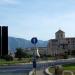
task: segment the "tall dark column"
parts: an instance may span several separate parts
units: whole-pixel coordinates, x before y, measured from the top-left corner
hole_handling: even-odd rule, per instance
[[[0,28],[0,57],[2,54],[1,43],[1,25]]]
[[[2,56],[4,56],[8,54],[8,26],[2,26]]]

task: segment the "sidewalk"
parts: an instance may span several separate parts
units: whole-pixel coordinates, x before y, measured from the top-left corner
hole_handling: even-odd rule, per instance
[[[45,75],[44,72],[44,70],[38,70],[37,72],[36,70],[36,75]]]

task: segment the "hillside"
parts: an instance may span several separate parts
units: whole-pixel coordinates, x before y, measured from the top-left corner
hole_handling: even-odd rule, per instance
[[[22,49],[27,48],[31,48],[33,46],[30,40],[23,39],[21,38],[9,37],[8,40],[8,46],[9,50],[11,50],[15,51],[16,48],[24,48]],[[47,41],[38,40],[37,47],[47,47]]]

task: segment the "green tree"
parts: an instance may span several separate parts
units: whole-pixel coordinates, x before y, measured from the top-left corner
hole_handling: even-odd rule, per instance
[[[16,50],[15,57],[20,59],[25,57],[25,53],[24,53],[22,48],[16,48]]]
[[[64,54],[64,59],[67,59],[68,57],[68,52],[65,51]]]
[[[75,49],[74,51],[73,49],[71,54],[74,56],[75,56]]]

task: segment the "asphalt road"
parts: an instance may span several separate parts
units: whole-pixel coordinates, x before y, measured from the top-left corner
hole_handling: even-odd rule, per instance
[[[62,59],[56,60],[52,60],[48,61],[50,60],[46,61],[41,61],[37,62],[37,70],[41,70],[47,68],[47,67],[61,64],[66,64],[75,63],[75,58],[70,58],[72,59]],[[24,64],[20,65],[6,66],[0,66],[0,73],[9,72],[28,72],[32,70],[33,68],[32,62],[31,64]]]

